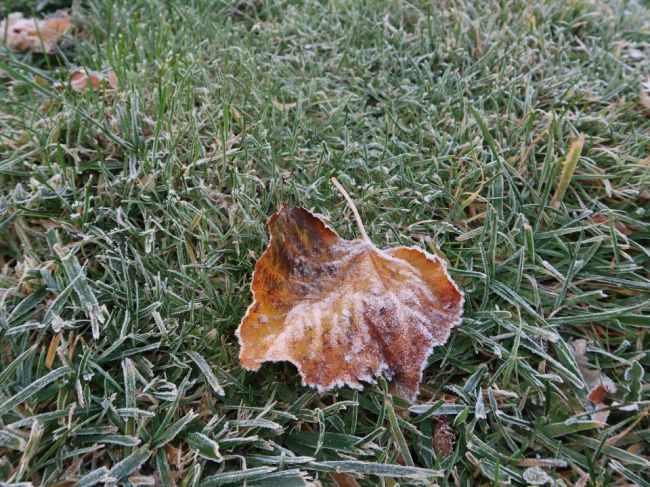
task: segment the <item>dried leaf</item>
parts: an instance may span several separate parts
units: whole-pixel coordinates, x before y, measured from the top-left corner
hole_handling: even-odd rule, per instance
[[[251,287],[254,299],[237,331],[241,347],[239,360],[247,370],[256,370],[266,361],[289,361],[297,367],[305,384],[323,390],[345,385],[361,390],[361,381],[372,382],[378,376],[394,377],[399,390],[412,401],[417,395],[423,370],[433,347],[445,343],[452,328],[460,323],[464,296],[450,277],[442,260],[418,248],[399,247],[380,250],[367,240],[344,240],[333,230],[306,209],[282,207],[268,222],[272,241],[256,265]]]
[[[449,426],[449,421],[447,418],[443,418],[436,421],[434,428],[433,442],[435,451],[439,453],[441,459],[450,455],[453,451],[456,438],[456,433],[454,429]]]
[[[603,427],[607,425],[607,420],[609,416],[609,411],[604,409],[608,408],[605,404],[601,403],[597,403],[595,406],[595,412],[591,414],[591,419],[598,422],[603,423]]]
[[[10,13],[6,20],[0,23],[0,37],[4,42],[5,38],[7,46],[10,50],[17,52],[23,52],[30,51],[38,53],[51,53],[55,52],[57,45],[62,37],[71,29],[72,25],[70,15],[66,12],[59,12],[53,16],[44,19],[24,18],[22,13],[18,12]]]
[[[588,395],[589,400],[595,403],[601,403],[606,398],[609,392],[603,384],[599,384],[591,390]]]
[[[609,415],[609,411],[602,411],[607,407],[602,401],[610,394],[616,393],[617,389],[615,384],[609,377],[594,370],[588,369],[589,363],[586,355],[588,342],[584,339],[578,339],[571,343],[574,356],[589,389],[587,399],[594,403],[595,412],[591,416],[593,420],[601,422],[605,424]]]
[[[70,75],[70,87],[77,92],[82,92],[88,89],[96,90],[107,86],[113,89],[116,89],[118,85],[118,79],[113,71],[109,71],[106,73],[87,71],[83,69],[74,69]],[[63,90],[67,84],[62,83],[57,83],[54,85],[54,89]]]
[[[118,86],[119,82],[117,76],[114,71],[110,70],[106,75],[106,79],[108,83],[111,88],[116,89]]]
[[[596,214],[588,218],[591,223],[602,225],[609,225],[609,218],[603,214]],[[615,229],[625,236],[628,236],[634,233],[632,229],[620,222],[616,221],[614,224]]]
[[[329,474],[338,487],[361,487],[356,480],[349,475],[344,473],[332,472]]]

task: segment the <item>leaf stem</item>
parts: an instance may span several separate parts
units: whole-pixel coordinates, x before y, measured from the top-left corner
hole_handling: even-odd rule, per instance
[[[332,184],[339,190],[345,199],[352,211],[356,221],[357,226],[362,237],[364,241],[371,242],[366,232],[362,221],[355,204],[347,192],[344,188],[334,176],[331,179]]]

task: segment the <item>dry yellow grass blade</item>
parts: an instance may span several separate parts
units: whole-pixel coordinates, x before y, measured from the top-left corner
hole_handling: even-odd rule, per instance
[[[555,209],[558,209],[574,173],[582,151],[585,140],[584,135],[581,134],[572,144],[565,160],[559,182],[554,195],[551,201],[550,206]]]

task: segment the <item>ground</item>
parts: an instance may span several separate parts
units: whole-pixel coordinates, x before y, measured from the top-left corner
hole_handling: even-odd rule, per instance
[[[89,0],[72,5],[76,32],[52,55],[0,51],[0,288],[0,480],[47,485],[92,485],[107,479],[127,485],[306,485],[468,485],[650,485],[648,330],[650,323],[650,119],[639,98],[639,86],[650,69],[649,4],[636,1],[333,1]],[[240,367],[235,330],[252,298],[249,288],[253,267],[269,241],[265,222],[280,204],[301,204],[319,214],[345,238],[359,237],[350,208],[329,181],[335,175],[353,196],[371,240],[378,246],[416,245],[444,258],[466,298],[464,321],[430,357],[416,404],[408,404],[383,381],[360,392],[345,388],[326,393],[303,387],[294,366],[279,362],[250,373]],[[115,71],[119,88],[80,92],[52,87],[74,68]],[[0,6],[2,16],[15,9],[39,17],[69,2],[7,1]]]

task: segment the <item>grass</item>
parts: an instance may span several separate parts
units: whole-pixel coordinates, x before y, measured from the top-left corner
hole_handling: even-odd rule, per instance
[[[91,0],[74,5],[80,33],[54,57],[0,51],[0,246],[2,262],[0,324],[0,481],[41,485],[92,485],[106,481],[128,485],[303,485],[318,480],[324,485],[527,485],[545,473],[554,485],[650,485],[648,330],[650,326],[650,123],[638,101],[639,83],[650,67],[650,13],[645,3],[617,0],[404,2],[281,0],[234,3],[204,0],[163,1]],[[431,357],[417,405],[391,396],[385,384],[323,394],[303,387],[290,364],[273,364],[249,374],[239,366],[235,330],[251,299],[249,284],[254,264],[268,243],[265,222],[280,203],[302,204],[318,212],[347,239],[357,236],[351,211],[329,181],[335,175],[354,197],[371,239],[379,246],[416,245],[443,255],[466,295],[465,321]],[[121,84],[117,92],[56,92],[51,86],[75,66],[115,70]],[[594,420],[587,376],[609,376],[618,389],[604,400],[610,415],[605,425]],[[8,1],[1,8],[34,13],[38,2]],[[456,436],[450,455],[442,456],[441,434]],[[575,357],[571,344],[583,338],[588,341],[585,357]],[[581,135],[585,141],[576,161],[567,156]]]

